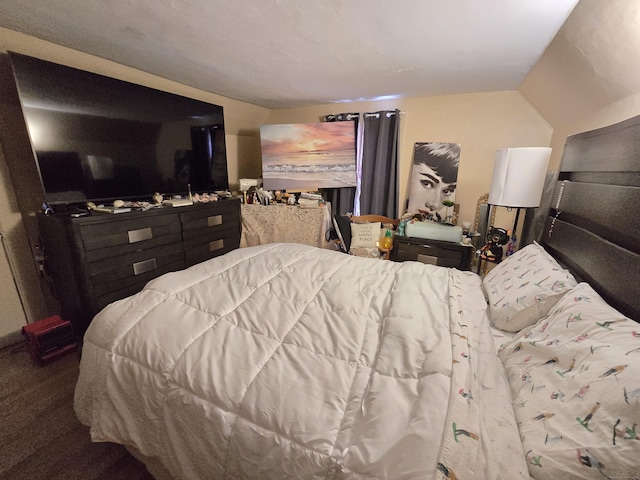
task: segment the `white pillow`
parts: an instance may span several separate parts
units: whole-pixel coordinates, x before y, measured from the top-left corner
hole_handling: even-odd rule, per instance
[[[495,327],[505,331],[516,332],[535,323],[547,313],[565,292],[576,286],[577,282],[570,272],[564,269],[536,242],[521,249],[491,270],[482,281],[489,305],[491,321]]]
[[[351,248],[363,247],[372,248],[376,247],[380,236],[381,224],[380,222],[373,222],[363,224],[351,223]]]

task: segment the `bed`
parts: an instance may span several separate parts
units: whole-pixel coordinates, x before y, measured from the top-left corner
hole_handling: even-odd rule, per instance
[[[85,335],[74,407],[80,420],[91,428],[92,440],[123,443],[176,479],[352,479],[639,478],[640,444],[636,425],[640,422],[640,361],[639,230],[635,215],[640,207],[640,119],[635,119],[568,138],[555,194],[541,241],[526,246],[484,276],[415,262],[393,263],[296,244],[271,244],[242,249],[151,281],[141,293],[110,305],[96,316]]]

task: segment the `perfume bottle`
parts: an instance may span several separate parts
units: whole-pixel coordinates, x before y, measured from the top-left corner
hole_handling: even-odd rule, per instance
[[[506,252],[505,254],[507,257],[512,255],[514,253],[513,244],[511,240],[510,240],[507,245]]]
[[[508,242],[505,255],[508,257],[514,254],[514,245],[516,241],[516,235],[514,231]]]

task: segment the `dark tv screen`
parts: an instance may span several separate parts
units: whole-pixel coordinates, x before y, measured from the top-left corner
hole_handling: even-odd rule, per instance
[[[186,194],[189,187],[193,193],[229,189],[228,178],[223,109],[219,106],[88,72],[11,52],[10,56],[21,104],[44,190],[45,202],[52,204],[129,199],[149,200],[153,193],[158,192],[167,195]]]

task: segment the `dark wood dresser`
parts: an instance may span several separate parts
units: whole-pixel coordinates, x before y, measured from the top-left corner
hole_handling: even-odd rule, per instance
[[[394,246],[391,252],[391,260],[400,262],[405,261],[414,261],[447,267],[452,267],[462,270],[470,270],[472,257],[474,250],[472,246],[463,245],[459,243],[425,239],[419,238],[399,236],[394,236]]]
[[[238,248],[241,234],[240,203],[236,198],[210,203],[179,207],[162,207],[144,212],[138,211],[116,214],[98,214],[75,218],[68,215],[38,215],[38,224],[45,257],[45,269],[52,282],[54,293],[60,302],[62,318],[71,322],[75,335],[80,339],[94,316],[109,303],[139,292],[147,282],[165,273],[182,269]]]

